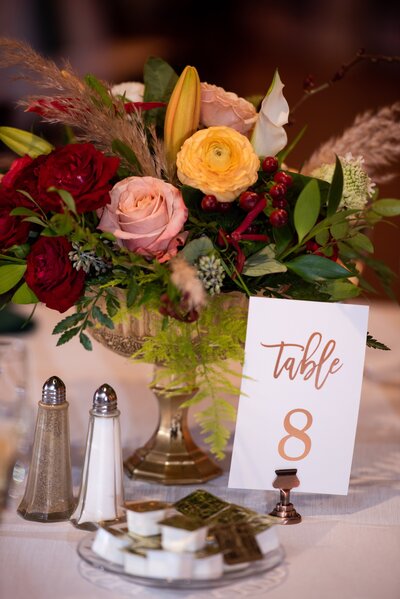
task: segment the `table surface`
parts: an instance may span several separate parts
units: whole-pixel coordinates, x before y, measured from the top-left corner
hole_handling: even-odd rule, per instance
[[[285,554],[284,562],[261,576],[249,578],[230,586],[204,591],[176,591],[138,586],[115,575],[102,572],[86,564],[77,556],[77,543],[88,533],[75,529],[69,522],[46,524],[28,522],[16,515],[16,508],[23,493],[23,484],[14,486],[9,504],[0,524],[0,596],[4,599],[119,599],[124,597],[202,599],[231,599],[248,596],[276,599],[300,598],[337,599],[398,599],[400,594],[400,429],[400,308],[394,304],[382,301],[371,304],[368,331],[392,348],[391,353],[367,349],[360,409],[349,491],[348,496],[295,494],[295,506],[304,518],[300,525],[279,527],[278,532]],[[75,488],[78,492],[90,406],[94,391],[105,381],[117,390],[121,412],[122,442],[125,450],[132,450],[145,442],[153,431],[157,417],[156,403],[148,387],[152,374],[152,366],[136,363],[116,355],[96,343],[92,353],[85,352],[75,341],[57,349],[51,331],[60,316],[56,313],[39,307],[36,313],[34,330],[24,335],[29,352],[28,389],[32,423],[34,421],[43,383],[49,376],[57,375],[65,382],[70,409],[71,438]],[[203,486],[214,494],[265,513],[273,508],[278,498],[276,493],[227,489],[229,454],[224,463],[225,474]],[[167,487],[125,479],[126,499],[149,497],[173,500],[184,496],[196,487],[185,486]],[[190,412],[193,435],[199,442],[199,435]]]

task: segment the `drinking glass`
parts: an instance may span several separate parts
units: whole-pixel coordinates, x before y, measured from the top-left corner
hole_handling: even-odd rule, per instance
[[[6,506],[18,458],[21,454],[27,431],[27,422],[29,415],[26,397],[27,364],[25,343],[21,339],[10,337],[0,337],[0,513]]]

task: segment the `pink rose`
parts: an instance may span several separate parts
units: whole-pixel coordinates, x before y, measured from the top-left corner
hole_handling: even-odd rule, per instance
[[[121,245],[136,253],[165,262],[177,254],[178,246],[184,244],[188,233],[181,230],[189,214],[179,190],[170,184],[152,177],[129,177],[118,182],[110,192],[111,202],[103,210],[98,228],[103,231],[110,232],[115,235]]]
[[[232,92],[226,92],[223,88],[203,82],[201,84],[201,108],[200,121],[205,127],[216,126],[228,126],[245,135],[250,131],[256,121],[257,113],[255,108],[251,103]]]

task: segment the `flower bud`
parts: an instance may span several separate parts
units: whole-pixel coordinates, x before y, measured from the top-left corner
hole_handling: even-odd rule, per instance
[[[54,148],[49,142],[35,135],[30,132],[15,128],[2,126],[0,129],[0,140],[19,156],[27,155],[34,159],[40,155],[50,153]]]
[[[191,136],[198,128],[200,116],[200,80],[196,69],[190,66],[186,66],[178,80],[173,91],[167,108],[164,129],[164,141],[167,160],[170,166],[174,166],[176,161],[176,157],[185,140]]]

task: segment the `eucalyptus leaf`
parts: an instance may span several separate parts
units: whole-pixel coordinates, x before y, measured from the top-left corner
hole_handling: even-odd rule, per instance
[[[12,289],[23,277],[27,267],[26,264],[14,264],[10,265],[0,266],[0,295]]]
[[[11,301],[16,304],[34,304],[39,302],[38,298],[32,290],[28,286],[25,281],[17,290],[12,297]]]
[[[321,202],[318,184],[315,180],[311,179],[307,184],[302,191],[299,196],[294,209],[294,224],[300,243],[313,227],[317,221],[319,215]]]
[[[199,257],[207,255],[215,249],[212,242],[206,235],[191,241],[181,250],[180,255],[183,255],[186,261],[192,264],[196,261]]]
[[[299,256],[286,263],[287,268],[305,280],[310,282],[321,281],[332,279],[348,278],[352,274],[348,270],[337,263],[324,257],[310,254]]]
[[[333,175],[332,180],[328,194],[327,204],[327,215],[332,216],[336,212],[342,198],[344,181],[343,175],[343,171],[340,159],[336,155],[336,160],[335,169]]]
[[[287,271],[286,266],[275,258],[275,246],[270,244],[249,257],[246,261],[243,270],[243,274],[249,276],[260,276]]]

